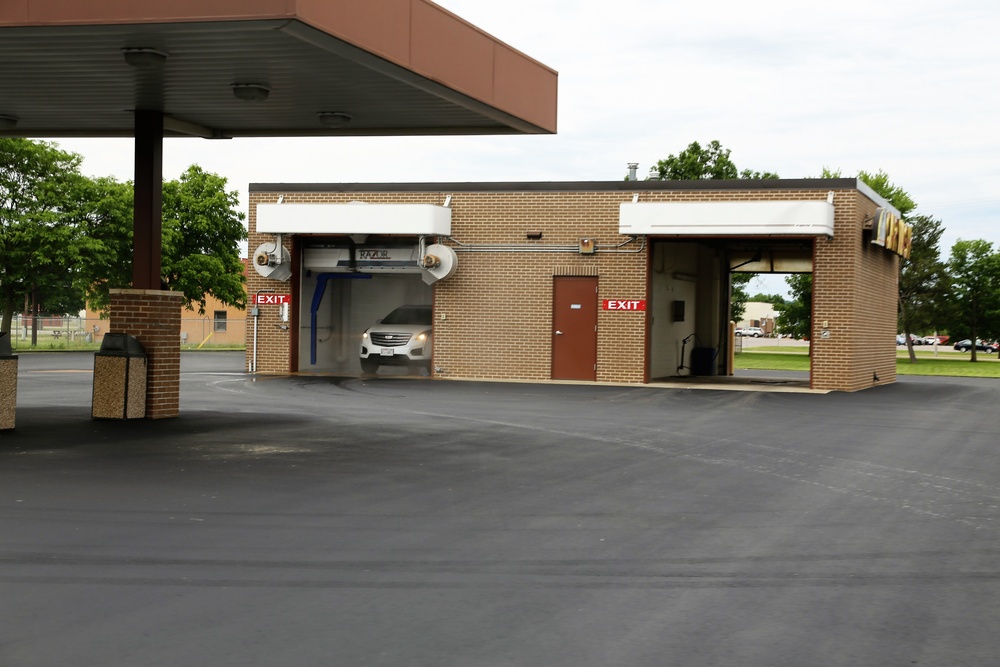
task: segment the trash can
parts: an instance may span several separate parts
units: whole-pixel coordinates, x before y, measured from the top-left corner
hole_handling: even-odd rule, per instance
[[[11,345],[9,332],[0,333],[0,430],[7,430],[15,428],[16,398],[18,362],[17,356],[13,354]]]
[[[692,376],[712,376],[716,375],[716,352],[715,348],[701,347],[696,347],[691,350],[690,371]]]
[[[141,343],[132,335],[121,333],[109,333],[104,336],[100,350],[95,353],[92,417],[96,419],[131,419],[144,418],[146,409],[147,355]]]

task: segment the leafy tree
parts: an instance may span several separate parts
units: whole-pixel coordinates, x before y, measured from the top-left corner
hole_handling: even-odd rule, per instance
[[[87,180],[84,198],[88,205],[81,215],[81,224],[86,230],[90,243],[84,251],[84,265],[89,280],[86,287],[87,301],[92,308],[99,311],[106,311],[110,305],[108,288],[123,288],[131,286],[133,257],[132,252],[134,192],[131,182],[119,182],[110,176]]]
[[[907,192],[890,181],[888,174],[881,170],[874,174],[861,170],[858,174],[858,178],[864,182],[896,208],[904,219],[918,206]]]
[[[996,337],[1000,331],[1000,254],[994,252],[992,243],[982,240],[959,240],[952,247],[948,270],[950,274],[952,301],[957,312],[957,331],[969,331],[969,338],[974,342],[981,337]],[[971,358],[974,363],[977,359],[976,348],[973,344]]]
[[[938,330],[943,322],[943,310],[946,302],[947,280],[947,266],[940,256],[940,239],[944,230],[941,221],[929,216],[920,215],[911,217],[908,221],[913,230],[910,257],[901,259],[900,265],[898,305],[900,330],[906,334],[911,364],[917,361],[909,334],[915,330]]]
[[[177,180],[165,182],[163,189],[163,212],[161,268],[164,282],[168,288],[184,295],[186,305],[196,306],[200,314],[205,313],[206,295],[210,294],[226,304],[244,308],[246,301],[239,242],[247,238],[243,212],[238,212],[238,193],[225,191],[226,179],[192,164]],[[133,191],[130,183],[119,183],[113,179],[97,179],[92,183],[91,206],[87,217],[90,234],[95,241],[93,253],[88,259],[92,280],[87,299],[98,311],[108,308],[108,288],[129,287],[132,277],[132,213]]]
[[[0,308],[3,312],[0,331],[9,332],[14,312],[29,302],[34,313],[42,309],[52,312],[64,312],[79,308],[82,296],[80,262],[82,238],[76,224],[78,209],[76,202],[83,179],[79,171],[81,156],[61,151],[53,144],[17,138],[0,138],[0,256],[4,257],[0,269]]]
[[[785,297],[779,294],[765,294],[760,292],[753,295],[749,298],[749,302],[754,302],[767,303],[773,306],[780,304],[784,304],[786,302]]]
[[[739,171],[730,158],[731,151],[722,147],[719,141],[713,140],[704,148],[697,142],[693,142],[677,155],[670,154],[666,159],[658,161],[655,169],[658,174],[657,180],[692,180],[715,179],[776,179],[779,175],[769,172],[761,172],[746,170]]]
[[[754,277],[754,274],[746,273],[736,273],[731,275],[730,316],[732,320],[738,322],[742,320],[744,316],[746,308],[746,304],[749,299],[746,287]]]
[[[792,300],[779,304],[773,304],[778,314],[776,318],[776,327],[779,332],[789,334],[796,338],[809,337],[811,333],[812,289],[813,283],[811,274],[791,274],[784,279],[789,286]]]
[[[243,309],[246,304],[245,281],[238,243],[248,237],[243,222],[245,215],[237,210],[238,192],[226,192],[227,178],[206,172],[194,164],[176,181],[165,183],[163,194],[164,210],[163,233],[164,238],[163,269],[165,282],[170,289],[184,293],[187,304],[198,304],[198,313],[205,314],[206,295],[211,294],[222,302]]]

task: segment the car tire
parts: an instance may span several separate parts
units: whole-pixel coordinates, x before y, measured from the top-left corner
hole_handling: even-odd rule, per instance
[[[751,335],[755,338],[759,338],[761,334],[755,333]]]
[[[361,368],[363,372],[369,374],[376,374],[380,365],[378,359],[374,359],[370,358],[360,358]]]
[[[961,347],[959,348],[958,348],[960,352],[968,352],[970,348],[966,347]]]

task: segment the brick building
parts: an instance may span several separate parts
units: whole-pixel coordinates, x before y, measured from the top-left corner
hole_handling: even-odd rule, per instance
[[[856,178],[815,180],[386,184],[250,184],[250,257],[258,271],[248,271],[248,293],[264,295],[253,325],[247,327],[248,371],[360,373],[358,352],[362,331],[400,303],[433,304],[433,374],[443,378],[606,381],[646,383],[682,375],[730,375],[729,275],[733,272],[812,272],[814,280],[811,386],[816,389],[851,391],[895,381],[895,348],[871,343],[891,340],[896,328],[897,257],[908,252],[908,229],[888,203]],[[445,264],[426,269],[426,256]]]

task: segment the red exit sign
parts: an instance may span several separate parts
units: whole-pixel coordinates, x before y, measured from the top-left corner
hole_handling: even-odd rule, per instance
[[[261,293],[254,296],[254,305],[277,305],[290,304],[292,296],[284,294],[275,294]]]
[[[646,300],[629,300],[607,299],[603,301],[603,310],[628,311],[646,311]]]

